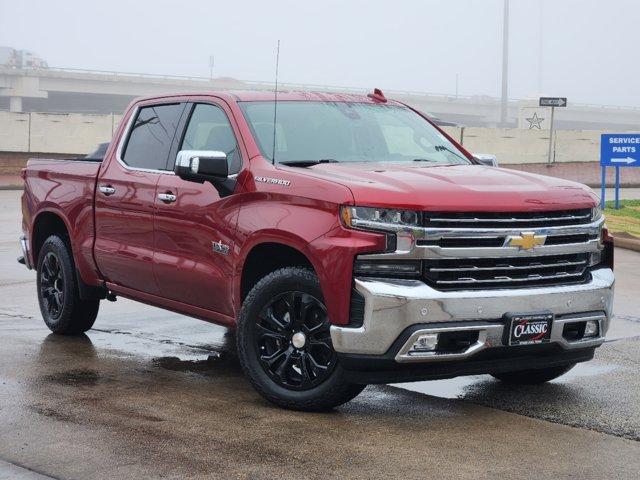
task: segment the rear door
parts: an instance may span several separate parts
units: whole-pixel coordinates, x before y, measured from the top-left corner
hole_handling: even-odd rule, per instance
[[[106,280],[129,288],[157,295],[159,291],[153,272],[154,238],[154,221],[156,189],[159,179],[173,173],[167,169],[167,160],[186,103],[166,103],[165,104],[139,105],[131,116],[127,132],[123,136],[115,154],[103,166],[98,176],[98,186],[95,203],[96,236],[94,249],[96,262]]]
[[[233,195],[222,197],[213,185],[207,182],[201,184],[184,180],[176,176],[161,176],[158,185],[158,195],[157,204],[155,229],[156,239],[155,270],[161,293],[163,297],[228,315],[233,313],[232,289],[234,237],[238,211],[237,198]],[[239,135],[230,119],[232,114],[225,103],[208,100],[206,102],[189,104],[185,115],[188,119],[183,136],[177,143],[169,163],[172,168],[175,163],[175,155],[180,150],[208,150],[221,151],[227,154],[230,175],[237,174],[241,169],[243,156],[238,141]]]

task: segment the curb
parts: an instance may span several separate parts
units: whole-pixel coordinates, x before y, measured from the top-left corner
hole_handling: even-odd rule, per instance
[[[614,241],[614,247],[616,247],[634,251],[640,252],[640,239],[635,239],[617,236],[613,235]]]

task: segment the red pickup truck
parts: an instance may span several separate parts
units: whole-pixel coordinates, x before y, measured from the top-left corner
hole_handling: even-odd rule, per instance
[[[237,329],[237,350],[244,373],[262,396],[283,407],[306,410],[325,410],[351,400],[368,384],[433,379],[485,373],[507,382],[538,383],[558,377],[578,362],[590,360],[603,340],[611,318],[613,286],[613,247],[595,196],[586,186],[563,180],[481,165],[460,145],[420,113],[377,92],[365,96],[292,92],[274,93],[245,91],[160,96],[133,101],[102,160],[31,160],[24,172],[22,263],[37,270],[37,292],[46,326],[58,334],[77,334],[92,328],[101,300],[121,296]]]

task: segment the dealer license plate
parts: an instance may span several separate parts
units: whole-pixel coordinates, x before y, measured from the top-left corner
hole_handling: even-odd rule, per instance
[[[541,312],[539,313],[510,313],[506,314],[506,325],[509,329],[508,345],[528,345],[546,343],[550,341],[554,315],[549,312]]]

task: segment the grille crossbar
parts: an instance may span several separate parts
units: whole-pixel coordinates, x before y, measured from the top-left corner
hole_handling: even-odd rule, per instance
[[[446,212],[423,212],[423,226],[428,227],[446,228],[475,227],[500,227],[511,226],[518,228],[524,225],[531,226],[538,226],[542,224],[545,226],[574,225],[589,223],[591,216],[591,209],[580,209],[576,210],[566,210],[547,212],[456,212],[452,213]]]

